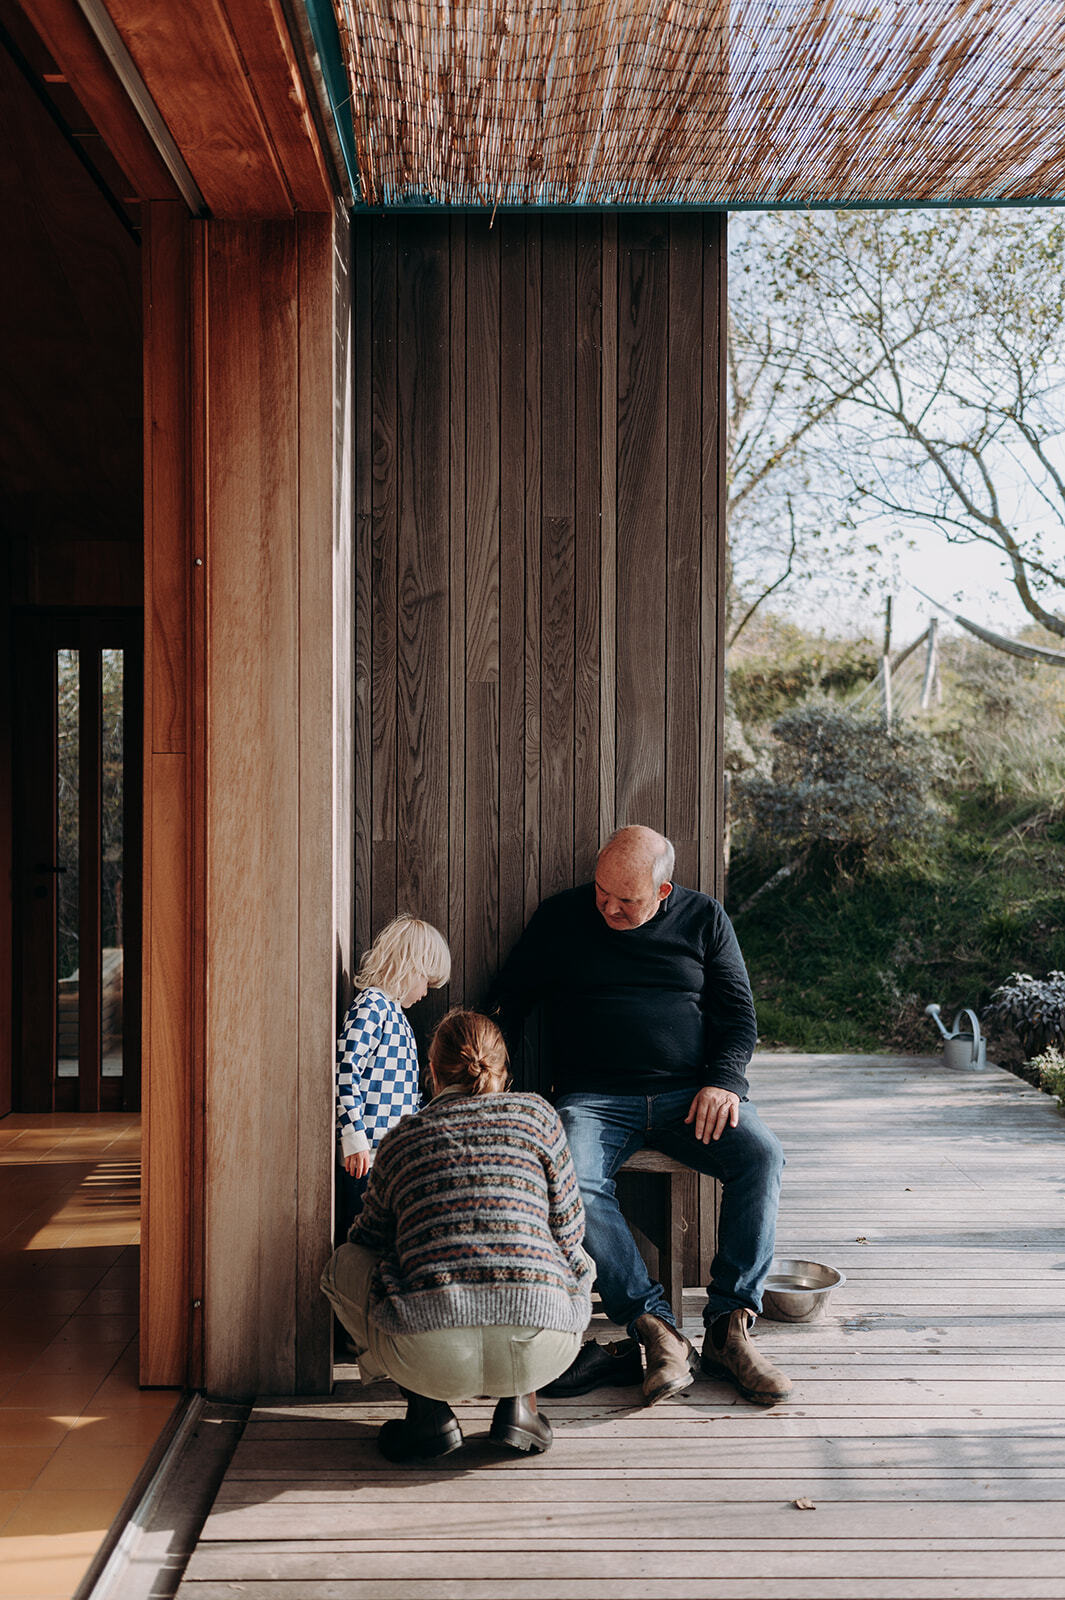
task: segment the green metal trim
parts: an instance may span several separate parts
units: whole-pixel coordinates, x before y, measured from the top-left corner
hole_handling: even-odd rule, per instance
[[[331,110],[352,192],[358,197],[359,183],[352,118],[350,108],[350,92],[336,17],[331,0],[302,0],[319,58]],[[356,200],[356,208],[362,203]]]
[[[470,205],[415,200],[371,206],[358,200],[352,209],[353,215],[481,215],[488,217],[511,215],[566,215],[699,212],[739,213],[744,212],[964,209],[981,208],[1030,208],[1065,205],[1065,195],[1049,196],[1034,195],[1022,198],[959,198],[916,200],[883,200],[790,201],[638,203],[593,205],[584,203]]]

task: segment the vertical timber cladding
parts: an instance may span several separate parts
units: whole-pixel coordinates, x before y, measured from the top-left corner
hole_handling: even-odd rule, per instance
[[[349,915],[335,880],[334,829],[343,819],[342,729],[334,726],[335,684],[345,683],[344,521],[338,486],[343,480],[345,397],[337,347],[347,312],[342,256],[329,215],[304,214],[294,222],[208,222],[203,247],[203,340],[206,617],[206,896],[204,1367],[209,1392],[229,1397],[324,1390],[329,1384],[329,1311],[317,1283],[329,1249],[333,1143],[333,1055],[337,968],[346,962]]]
[[[641,821],[665,830],[677,845],[677,880],[713,892],[720,886],[723,504],[721,319],[724,303],[724,218],[715,214],[606,216],[396,217],[355,221],[356,615],[356,940],[360,952],[397,909],[415,910],[447,931],[455,961],[450,989],[425,1001],[422,1033],[448,1002],[477,1003],[540,897],[591,877],[597,846],[617,824]]]

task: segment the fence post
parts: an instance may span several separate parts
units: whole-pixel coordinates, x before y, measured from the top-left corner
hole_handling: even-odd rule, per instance
[[[893,717],[892,693],[891,663],[889,654],[884,654],[881,659],[880,676],[881,700],[882,715],[885,729],[890,730]]]
[[[923,711],[928,710],[933,698],[938,704],[940,696],[940,688],[938,674],[938,656],[937,641],[938,619],[933,617],[929,624],[925,667],[920,704]]]

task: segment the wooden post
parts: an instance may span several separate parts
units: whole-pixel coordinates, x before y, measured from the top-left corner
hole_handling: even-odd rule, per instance
[[[194,934],[202,924],[202,897],[196,890],[195,860],[199,848],[196,792],[202,765],[194,759],[199,725],[193,710],[201,703],[202,657],[193,647],[194,596],[203,568],[194,566],[195,438],[193,395],[196,363],[188,358],[194,329],[194,231],[180,202],[159,202],[145,208],[144,269],[144,340],[145,538],[143,931],[142,982],[143,1138],[140,1374],[143,1385],[201,1384],[203,1375],[194,1353],[200,1294],[193,1272],[202,1213],[200,1145],[195,1107],[201,1106],[202,1039],[193,1026],[203,988],[202,943]]]
[[[892,689],[892,672],[890,655],[886,653],[881,657],[880,674],[881,708],[884,728],[890,730],[893,718]]]
[[[926,660],[920,701],[921,709],[927,711],[930,707],[934,698],[938,704],[940,693],[938,673],[938,619],[933,617],[930,621],[927,638]]]
[[[292,222],[208,223],[206,261],[207,696],[206,1049],[205,1373],[208,1392],[225,1398],[326,1389],[330,1380],[329,1320],[317,1281],[330,1247],[333,1149],[333,1065],[337,947],[345,938],[346,902],[334,900],[335,807],[351,773],[337,771],[334,681],[344,682],[343,659],[351,633],[336,587],[348,569],[336,552],[344,441],[335,438],[335,225],[329,216],[303,216]]]

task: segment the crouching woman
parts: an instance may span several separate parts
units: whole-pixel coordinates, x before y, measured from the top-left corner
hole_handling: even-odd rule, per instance
[[[406,1418],[385,1423],[377,1443],[390,1461],[435,1458],[460,1447],[463,1436],[450,1404],[478,1396],[499,1397],[491,1425],[491,1439],[515,1451],[545,1451],[551,1443],[550,1424],[537,1407],[535,1391],[562,1373],[574,1358],[590,1316],[592,1265],[581,1247],[584,1225],[582,1202],[562,1125],[555,1110],[537,1094],[507,1092],[508,1057],[500,1031],[490,1018],[458,1009],[443,1017],[429,1047],[430,1104],[389,1131],[378,1148],[362,1212],[323,1272],[322,1288],[356,1345],[362,1377],[390,1377],[407,1399]]]

